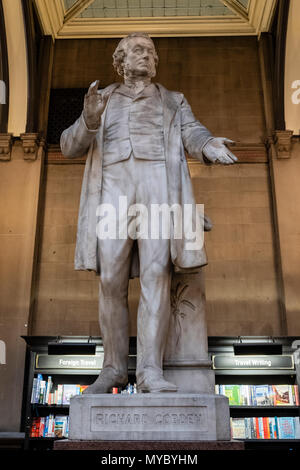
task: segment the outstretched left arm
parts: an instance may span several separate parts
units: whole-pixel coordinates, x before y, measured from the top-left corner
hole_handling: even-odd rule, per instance
[[[214,163],[231,164],[238,161],[237,157],[230,151],[226,145],[226,143],[235,143],[229,139],[221,137],[213,137],[209,130],[196,119],[192,111],[190,106],[184,97],[181,106],[181,133],[184,146],[189,155],[205,163]]]

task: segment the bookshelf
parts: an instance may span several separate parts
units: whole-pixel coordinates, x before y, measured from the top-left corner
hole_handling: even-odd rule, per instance
[[[76,336],[63,336],[59,337],[45,336],[23,336],[27,347],[24,380],[22,415],[22,429],[25,433],[25,439],[24,448],[32,450],[52,450],[54,440],[60,438],[55,436],[33,437],[32,429],[35,418],[45,419],[44,426],[51,415],[55,417],[69,417],[69,403],[33,403],[33,383],[40,373],[46,384],[50,376],[52,380],[52,389],[57,390],[59,384],[70,385],[90,385],[100,373],[103,361],[103,348],[102,339],[98,337]],[[135,339],[130,339],[129,372],[129,380],[132,385],[135,381]],[[56,426],[51,423],[52,431],[56,433]]]
[[[217,386],[226,386],[219,389],[229,397],[234,387],[245,386],[240,391],[241,397],[237,394],[229,399],[231,403],[240,399],[240,403],[246,400],[252,402],[247,404],[230,404],[230,413],[231,419],[238,423],[244,420],[246,428],[244,440],[246,449],[260,448],[277,449],[284,447],[300,448],[299,431],[299,419],[300,413],[299,400],[300,370],[294,346],[299,342],[299,337],[282,337],[245,336],[241,337],[209,337],[209,354],[212,360]],[[283,429],[289,426],[293,426],[295,439],[279,438],[277,433],[280,426],[280,436],[284,436]],[[258,395],[262,401],[256,404],[256,388],[260,394],[265,388],[270,392],[266,395],[268,404],[263,404],[263,397]],[[284,395],[277,395],[278,390]],[[227,393],[223,392],[227,385]]]
[[[42,374],[45,381],[51,376],[54,390],[59,384],[73,384],[88,385],[94,382],[101,369],[103,360],[103,345],[100,337],[77,336],[23,336],[27,346],[23,396],[22,419],[22,429],[25,433],[24,449],[52,449],[54,440],[58,437],[30,437],[33,419],[38,417],[46,419],[50,414],[57,416],[68,416],[69,410],[69,404],[53,404],[31,403],[33,383],[38,374]],[[214,365],[215,376],[217,385],[298,385],[300,390],[300,366],[293,359],[295,341],[300,341],[300,337],[270,337],[260,336],[238,337],[208,337],[208,349],[209,355]],[[300,406],[268,406],[262,405],[256,406],[234,405],[230,407],[230,418],[252,418],[285,417],[300,418]],[[294,439],[290,443],[288,439],[246,439],[245,444],[248,449],[257,447],[278,448],[300,445],[300,440]],[[129,359],[129,382],[135,384],[136,338],[130,338]],[[233,361],[237,358],[253,358],[257,361],[260,357],[267,361],[265,367],[261,366],[237,368]]]

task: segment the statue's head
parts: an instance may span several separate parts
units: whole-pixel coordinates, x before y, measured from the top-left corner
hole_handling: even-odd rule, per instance
[[[125,78],[130,76],[153,77],[156,75],[156,67],[158,63],[158,58],[153,41],[147,33],[132,33],[120,41],[113,55],[113,65],[119,74]]]

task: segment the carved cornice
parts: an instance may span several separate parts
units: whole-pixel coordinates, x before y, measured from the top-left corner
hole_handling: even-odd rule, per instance
[[[12,137],[12,133],[0,133],[0,160],[3,161],[7,161],[11,160]]]
[[[24,133],[20,135],[20,136],[24,153],[24,160],[28,160],[33,161],[37,159],[38,150],[40,142],[40,138],[38,133]]]
[[[86,160],[86,156],[81,157],[77,158],[70,158],[64,157],[62,153],[61,152],[59,145],[53,145],[48,148],[47,152],[46,161],[49,164],[85,164]]]
[[[242,164],[247,163],[268,163],[268,157],[266,144],[262,143],[248,143],[236,142],[236,144],[228,146],[230,150],[238,159],[238,163]],[[188,160],[189,164],[201,164],[198,160],[193,159],[188,156]]]
[[[237,156],[239,163],[268,163],[268,157],[266,145],[262,143],[242,143],[240,142],[233,146],[230,146],[230,150]],[[48,164],[84,164],[86,160],[86,156],[77,158],[67,158],[62,155],[59,145],[53,145],[48,148],[46,160]],[[200,162],[187,156],[189,164],[201,164]]]
[[[274,131],[274,133],[273,137],[276,150],[277,158],[280,159],[287,159],[291,157],[292,138],[293,132],[292,130],[276,130],[278,131]]]

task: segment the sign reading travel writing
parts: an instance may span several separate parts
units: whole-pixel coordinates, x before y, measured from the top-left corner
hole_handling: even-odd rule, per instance
[[[96,356],[90,356],[84,355],[80,356],[66,355],[55,355],[39,354],[36,358],[36,369],[85,369],[98,370],[102,369],[103,359],[103,354]]]
[[[294,363],[292,355],[275,355],[263,356],[265,355],[257,356],[233,356],[220,355],[216,356],[213,356],[213,369],[266,369],[270,370],[279,369],[294,369]]]

